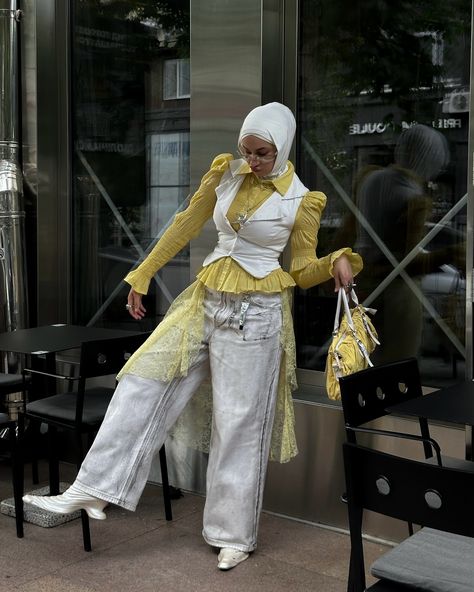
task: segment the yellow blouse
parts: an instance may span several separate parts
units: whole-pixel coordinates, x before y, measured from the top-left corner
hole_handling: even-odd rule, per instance
[[[355,275],[362,269],[362,259],[349,248],[344,248],[321,258],[316,258],[317,237],[321,215],[327,199],[323,193],[310,191],[304,197],[298,210],[290,238],[291,256],[290,274],[279,268],[262,279],[256,279],[244,270],[230,257],[221,258],[200,270],[196,277],[209,289],[238,293],[254,291],[269,292],[279,292],[296,284],[305,289],[330,279],[334,261],[344,253],[348,256]],[[187,209],[179,213],[145,260],[134,270],[126,276],[125,280],[137,293],[146,294],[152,277],[192,239],[198,236],[206,222],[212,215],[216,201],[215,190],[233,158],[231,154],[221,154],[214,159],[210,169],[203,177],[199,188],[193,196]],[[247,174],[237,195],[226,214],[236,232],[239,226],[235,221],[239,212],[244,211],[250,216],[276,189],[283,196],[288,189],[294,173],[294,166],[289,161],[286,173],[273,180],[262,180],[252,173],[249,165],[244,165],[239,172]]]
[[[167,382],[179,376],[186,376],[200,352],[204,330],[204,306],[205,288],[236,293],[253,291],[282,292],[282,327],[281,336],[282,356],[270,451],[270,459],[285,463],[298,453],[294,427],[294,412],[291,392],[296,388],[296,351],[288,287],[296,285],[306,288],[330,279],[334,261],[342,254],[347,254],[355,274],[362,268],[362,259],[347,247],[318,259],[315,253],[321,214],[327,199],[321,192],[308,192],[301,201],[290,237],[291,253],[290,274],[278,268],[263,279],[254,278],[229,257],[219,259],[199,271],[196,281],[179,295],[171,305],[165,317],[144,344],[133,354],[119,373],[118,378],[127,373]],[[212,215],[216,200],[215,190],[232,159],[231,154],[223,154],[216,157],[186,209],[175,217],[174,221],[148,256],[135,270],[129,273],[125,279],[138,293],[146,294],[152,277],[193,238],[199,234],[204,224]],[[174,435],[187,445],[206,452],[209,448],[211,431],[212,399],[210,384],[205,382],[192,399],[174,426]],[[227,213],[227,218],[238,232],[236,220],[240,211],[250,215],[276,190],[283,196],[287,191],[294,175],[293,165],[289,163],[285,174],[272,181],[258,179],[246,164],[238,172],[247,175]]]

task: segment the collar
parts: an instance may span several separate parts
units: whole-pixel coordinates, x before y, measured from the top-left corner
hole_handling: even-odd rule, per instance
[[[286,194],[292,181],[294,173],[294,166],[289,160],[286,171],[279,176],[273,179],[261,179],[262,184],[269,185],[273,185],[274,187],[282,196]],[[252,174],[251,168],[244,159],[238,159],[230,161],[229,165],[230,171],[233,177],[239,175]]]

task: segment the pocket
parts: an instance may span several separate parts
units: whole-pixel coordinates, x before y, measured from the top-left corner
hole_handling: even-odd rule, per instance
[[[260,341],[265,340],[275,335],[280,333],[282,325],[282,311],[280,302],[266,305],[251,300],[242,332],[243,341]]]

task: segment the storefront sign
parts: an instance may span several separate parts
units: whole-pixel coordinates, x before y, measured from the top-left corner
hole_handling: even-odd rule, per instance
[[[364,135],[381,134],[388,130],[394,129],[394,125],[393,122],[386,123],[380,122],[369,122],[365,123],[354,123],[349,126],[349,135]],[[432,127],[438,129],[460,129],[462,126],[462,120],[459,118],[439,118],[439,119],[432,121]],[[408,129],[417,123],[416,121],[408,122],[402,120],[401,125],[402,129]]]
[[[433,121],[432,126],[437,129],[455,129],[455,128],[459,129],[462,127],[462,123],[461,119],[457,118],[440,118]]]
[[[133,155],[139,153],[140,150],[143,150],[143,146],[133,143],[106,142],[84,139],[80,139],[75,142],[76,149],[86,152],[115,153],[127,155]]]
[[[349,126],[349,135],[358,135],[373,134],[377,133],[380,134],[386,131],[388,125],[381,122],[376,123],[356,123]]]

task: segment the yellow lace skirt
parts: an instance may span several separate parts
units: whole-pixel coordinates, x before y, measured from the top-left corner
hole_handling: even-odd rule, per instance
[[[118,375],[118,379],[125,374],[133,374],[146,378],[168,382],[180,376],[185,376],[199,353],[204,332],[204,306],[205,286],[201,281],[197,280],[177,297],[170,307],[165,317],[145,343],[129,359]],[[291,311],[290,290],[282,290],[282,308],[283,322],[281,336],[282,356],[270,454],[270,459],[280,462],[287,462],[297,454],[297,449],[294,426],[294,416],[292,392],[296,387],[296,352]],[[208,453],[210,440],[212,420],[212,393],[210,381],[206,381],[196,392],[173,428],[173,436],[183,441],[186,445]]]

